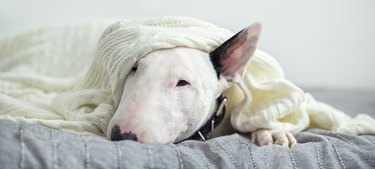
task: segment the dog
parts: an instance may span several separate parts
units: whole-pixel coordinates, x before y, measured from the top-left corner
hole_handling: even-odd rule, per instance
[[[257,22],[242,30],[211,52],[207,53],[196,49],[180,47],[169,49],[158,50],[150,53],[137,62],[125,79],[124,87],[120,102],[112,118],[109,123],[106,135],[108,139],[116,141],[121,140],[133,140],[142,143],[177,143],[189,139],[195,139],[206,140],[207,136],[216,137],[236,132],[230,125],[230,111],[226,106],[226,99],[221,93],[242,80],[246,67],[254,52],[261,32],[261,25]],[[273,129],[260,129],[251,133],[251,140],[261,146],[275,144],[290,147],[294,146],[297,142],[294,136],[289,131]]]

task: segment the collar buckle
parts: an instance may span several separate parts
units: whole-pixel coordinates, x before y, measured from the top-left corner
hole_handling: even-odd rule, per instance
[[[224,118],[226,111],[227,103],[227,99],[225,96],[221,95],[220,96],[217,100],[217,101],[219,104],[219,105],[216,111],[211,118],[207,121],[205,125],[204,125],[194,134],[188,139],[192,139],[197,140],[199,139],[203,141],[207,140],[210,137],[206,136],[213,131],[222,121]]]

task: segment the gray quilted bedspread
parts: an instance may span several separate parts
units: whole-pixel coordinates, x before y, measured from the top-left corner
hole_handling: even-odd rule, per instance
[[[291,149],[275,145],[260,147],[251,143],[247,137],[237,134],[221,137],[204,142],[196,141],[186,141],[179,144],[142,144],[130,141],[111,142],[102,138],[90,136],[84,136],[69,132],[65,132],[51,129],[42,126],[22,124],[16,124],[10,121],[0,120],[0,169],[16,169],[33,168],[40,169],[49,168],[53,169],[66,168],[70,169],[103,168],[113,169],[134,168],[172,168],[176,169],[189,168],[263,168],[352,168],[375,168],[375,136],[364,135],[360,136],[347,135],[312,129],[295,135],[299,143]],[[366,92],[361,93],[337,92],[319,90],[314,92],[318,98],[336,104],[341,104],[341,108],[371,112],[375,111],[375,94]],[[356,100],[357,104],[354,103],[348,100]]]

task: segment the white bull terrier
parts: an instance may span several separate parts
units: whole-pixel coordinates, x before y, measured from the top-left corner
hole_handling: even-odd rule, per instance
[[[161,143],[176,143],[191,138],[200,138],[204,140],[208,134],[214,137],[235,132],[230,123],[230,111],[224,116],[226,99],[221,95],[224,91],[236,83],[241,81],[249,61],[255,50],[262,26],[256,23],[241,31],[210,53],[206,53],[195,49],[181,47],[154,51],[138,61],[126,78],[120,102],[108,126],[107,133],[107,138],[113,140],[134,140],[143,143],[150,143],[154,142]],[[282,130],[266,129],[259,129],[251,134],[252,141],[260,145],[278,144],[283,146],[290,147],[296,144],[296,139],[290,132]],[[224,121],[212,132],[221,120]]]

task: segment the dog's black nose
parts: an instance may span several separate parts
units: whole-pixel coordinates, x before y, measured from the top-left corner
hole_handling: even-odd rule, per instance
[[[131,132],[126,132],[122,134],[121,135],[121,131],[118,125],[115,125],[112,130],[111,133],[111,139],[112,141],[129,140],[137,141],[138,140],[136,134],[134,134]]]

